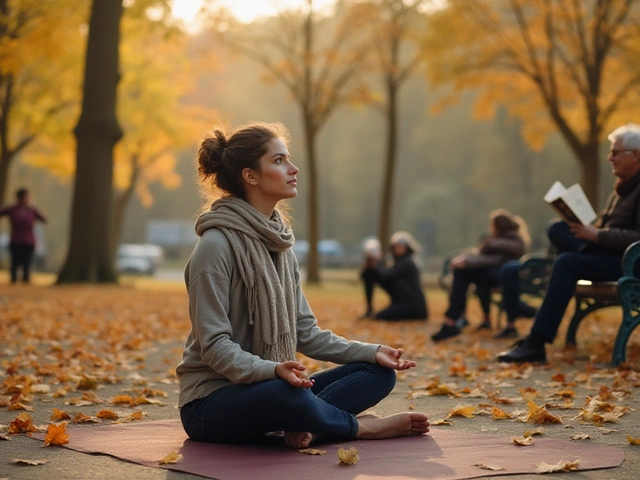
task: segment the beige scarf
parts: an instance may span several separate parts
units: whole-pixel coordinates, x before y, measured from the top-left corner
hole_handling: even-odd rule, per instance
[[[296,321],[297,303],[294,265],[295,258],[291,248],[295,239],[291,229],[286,225],[276,210],[269,219],[245,201],[234,197],[218,199],[211,205],[211,210],[201,215],[196,222],[196,231],[199,236],[208,228],[217,228],[225,235],[231,246],[244,284],[249,313],[250,324],[254,325],[252,353],[259,355],[263,359],[279,362],[295,360],[296,344]]]

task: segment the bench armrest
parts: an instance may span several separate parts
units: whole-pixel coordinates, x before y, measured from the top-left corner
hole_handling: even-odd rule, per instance
[[[624,252],[622,263],[623,271],[624,276],[631,277],[635,277],[636,264],[640,258],[640,241],[632,243]],[[640,272],[640,268],[638,268],[639,274]]]

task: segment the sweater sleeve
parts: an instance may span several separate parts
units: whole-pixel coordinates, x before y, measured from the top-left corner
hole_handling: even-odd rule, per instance
[[[342,337],[335,334],[329,330],[320,328],[314,315],[301,288],[299,276],[296,272],[297,278],[297,302],[298,306],[297,317],[297,350],[309,357],[320,360],[343,364],[361,361],[372,363],[376,363],[375,357],[380,344],[363,343],[358,341],[349,341]]]
[[[254,383],[275,378],[275,362],[265,360],[242,349],[240,345],[232,340],[233,328],[227,312],[229,311],[229,281],[218,273],[207,271],[201,271],[189,284],[189,299],[192,322],[192,330],[195,341],[199,343],[201,359],[216,372],[224,376],[234,383]]]

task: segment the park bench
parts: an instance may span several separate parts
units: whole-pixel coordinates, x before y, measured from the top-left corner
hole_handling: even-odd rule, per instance
[[[541,253],[529,253],[520,258],[521,264],[519,275],[519,281],[521,294],[525,296],[542,299],[544,297],[553,262],[548,255]],[[453,275],[449,268],[450,261],[458,254],[463,251],[451,253],[446,256],[438,282],[441,288],[448,292],[452,291],[451,290]],[[498,316],[497,323],[499,329],[501,326],[501,319],[504,313],[502,306],[501,295],[502,291],[500,287],[491,288],[491,301],[498,309]]]
[[[616,366],[626,360],[626,349],[629,338],[632,332],[640,323],[640,240],[630,245],[624,253],[622,262],[623,276],[616,282],[591,282],[582,280],[578,282],[575,295],[575,311],[568,328],[565,341],[566,346],[575,346],[578,327],[585,317],[596,310],[613,306],[622,306],[622,320],[615,339],[612,356],[612,365]]]
[[[618,330],[612,353],[612,365],[616,366],[626,360],[626,348],[631,333],[640,323],[640,240],[630,245],[624,253],[622,262],[623,276],[617,281],[604,282],[578,281],[575,294],[575,310],[570,322],[565,339],[565,346],[575,346],[577,331],[583,319],[589,314],[599,309],[615,306],[622,306],[622,321]],[[522,257],[522,263],[520,273],[520,287],[522,293],[533,297],[544,298],[555,256],[539,254],[530,254]],[[449,290],[452,276],[447,267],[452,255],[445,261],[439,283],[443,289]],[[501,289],[492,289],[492,302],[499,307],[498,325],[503,312],[501,305]]]

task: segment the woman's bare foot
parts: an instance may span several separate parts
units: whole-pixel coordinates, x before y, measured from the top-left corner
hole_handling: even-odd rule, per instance
[[[408,412],[406,413],[401,413],[386,417],[377,417],[368,415],[357,417],[359,426],[357,438],[366,439],[377,439],[392,438],[404,436],[421,435],[429,431],[429,425],[428,418],[425,414],[419,413]]]
[[[303,449],[308,447],[317,437],[308,432],[298,432],[286,431],[284,436],[285,444],[289,447],[297,449]]]

